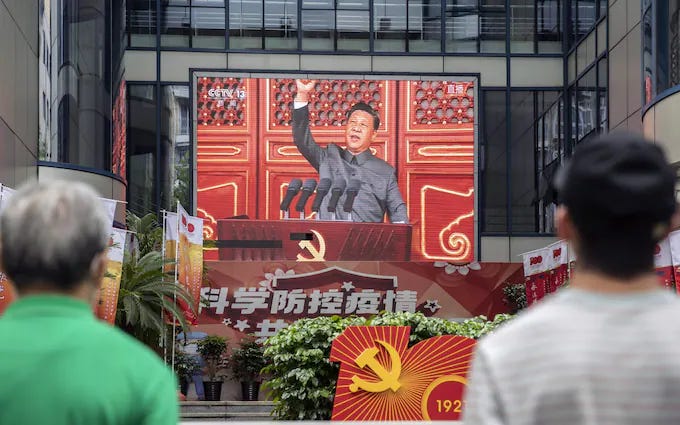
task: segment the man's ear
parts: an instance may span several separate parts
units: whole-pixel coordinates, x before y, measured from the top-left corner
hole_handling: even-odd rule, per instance
[[[94,257],[91,263],[90,268],[90,274],[94,282],[99,283],[104,276],[108,260],[107,255],[107,251],[105,250]]]
[[[560,239],[564,239],[569,241],[574,239],[575,235],[575,230],[574,225],[568,210],[564,205],[559,205],[556,211],[555,218],[556,231],[557,235]]]

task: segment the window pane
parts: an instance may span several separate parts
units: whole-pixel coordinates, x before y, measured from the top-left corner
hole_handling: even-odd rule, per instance
[[[446,52],[478,52],[478,47],[479,31],[480,19],[479,10],[476,5],[476,1],[466,0],[461,1],[451,0],[447,0],[446,7],[446,26],[445,30],[446,38]]]
[[[426,0],[414,0],[408,2],[408,47],[410,52],[441,52],[441,4],[439,0],[428,1]]]
[[[302,9],[327,9],[329,10],[334,9],[334,0],[302,0]]]
[[[557,53],[562,52],[561,6],[560,0],[547,0],[542,2],[537,2],[537,29],[538,53]]]
[[[337,0],[337,10],[343,9],[366,10],[368,10],[369,6],[369,0]]]
[[[277,1],[271,1],[265,2],[265,49],[284,49],[297,50],[297,45],[298,24],[297,21],[297,0],[281,0]]]
[[[127,21],[127,26],[126,30],[129,35],[129,47],[154,47],[156,44],[156,2],[153,0],[128,0],[126,9]]]
[[[161,207],[170,210],[174,209],[178,199],[185,208],[191,210],[191,186],[190,167],[192,151],[191,147],[189,125],[190,110],[189,91],[188,86],[180,85],[162,87],[161,124]]]
[[[129,158],[127,179],[128,183],[128,208],[137,215],[142,215],[149,212],[156,212],[158,208],[155,202],[156,187],[155,182],[156,158],[156,98],[154,85],[140,85],[128,84],[128,104],[129,116],[127,136],[127,146]]]
[[[207,7],[203,8],[194,7],[192,10],[192,33],[193,31],[192,46],[194,47],[215,48],[224,49],[225,45],[225,8],[211,8]]]
[[[596,21],[597,13],[597,2],[600,0],[578,0],[578,8],[577,37],[579,38],[584,35],[588,33],[589,31],[594,25]]]
[[[543,131],[543,143],[537,145],[540,149],[542,145],[542,169],[537,176],[538,184],[538,204],[539,232],[544,233],[552,233],[555,231],[554,222],[554,216],[556,209],[556,203],[555,194],[553,190],[553,181],[560,164],[560,152],[562,140],[561,122],[562,101],[559,99],[546,109],[543,115],[542,123]]]
[[[578,123],[579,117],[577,105],[577,95],[576,84],[570,88],[568,92],[569,100],[569,110],[571,125],[570,134],[570,138],[567,143],[565,147],[569,156],[573,151],[573,150],[576,145],[578,133]]]
[[[511,42],[511,52],[516,53],[533,53],[534,51],[535,17],[534,9],[535,3],[533,0],[513,0],[510,5],[510,20]]]
[[[484,208],[482,208],[482,231],[489,233],[497,232],[504,233],[508,232],[507,219],[507,177],[506,114],[506,98],[505,91],[484,91],[482,95],[483,101],[483,127],[481,133],[482,155],[481,163],[482,171],[482,192]]]
[[[232,49],[262,49],[263,15],[263,11],[262,0],[230,0],[229,7],[229,47]]]
[[[608,76],[607,58],[601,59],[598,65],[599,81],[599,110],[600,132],[605,134],[608,130]]]
[[[335,16],[335,12],[327,10],[302,10],[302,27],[303,31],[302,50],[317,50],[330,51],[334,50]]]
[[[511,163],[509,180],[511,187],[511,208],[512,214],[511,229],[512,233],[522,233],[527,232],[532,233],[537,231],[537,213],[536,202],[537,198],[536,175],[536,153],[534,136],[536,113],[533,91],[513,91],[511,95],[511,133],[510,137],[511,149]]]
[[[654,86],[656,65],[653,61],[653,49],[654,51],[653,40],[652,11],[650,6],[644,13],[642,23],[643,21],[643,38],[642,42],[643,44],[642,61],[643,59],[644,97],[645,103],[649,103],[656,94],[656,91]]]
[[[225,6],[225,0],[192,0],[191,3],[192,6],[209,7],[217,7],[224,8]]]
[[[505,20],[506,16],[505,9],[505,2],[500,0],[482,2],[480,29],[480,51],[488,53],[501,53],[506,51],[505,40],[506,42],[506,31]]]
[[[593,66],[578,82],[578,115],[579,119],[578,126],[578,134],[577,138],[579,141],[598,127],[597,93],[596,76],[597,69]]]
[[[406,33],[406,2],[396,2],[392,0],[374,0],[374,29],[375,33],[374,46],[375,51],[401,52],[405,51],[406,43],[404,34]]]
[[[180,47],[189,47],[190,23],[191,19],[190,14],[191,7],[176,7],[164,6],[161,11],[161,46]]]
[[[339,10],[336,12],[337,18],[337,50],[369,51],[369,11],[347,10]]]

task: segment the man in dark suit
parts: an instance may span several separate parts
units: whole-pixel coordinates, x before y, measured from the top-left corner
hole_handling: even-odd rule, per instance
[[[344,179],[348,182],[353,179],[361,181],[361,187],[355,199],[352,211],[352,221],[371,222],[382,222],[386,213],[392,223],[408,223],[407,209],[397,184],[395,169],[385,161],[374,156],[369,149],[376,137],[380,122],[379,116],[368,104],[358,103],[348,111],[345,132],[345,149],[333,143],[323,148],[315,142],[309,127],[309,115],[308,104],[311,91],[315,89],[316,81],[296,80],[297,92],[294,101],[294,109],[292,122],[294,142],[304,157],[319,173],[321,178],[329,178],[333,180]],[[335,211],[336,218],[345,220],[349,217],[342,207],[345,197],[344,194]],[[328,219],[332,216],[327,210],[328,198],[323,201],[319,213],[321,219]]]

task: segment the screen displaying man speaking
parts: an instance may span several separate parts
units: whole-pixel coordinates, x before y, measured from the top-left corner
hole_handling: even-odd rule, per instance
[[[406,80],[372,77],[329,76],[315,82],[302,75],[261,78],[218,73],[197,77],[195,81],[196,191],[196,214],[204,219],[204,232],[209,239],[240,239],[250,232],[227,234],[224,229],[236,226],[231,217],[250,218],[252,228],[271,238],[273,229],[286,229],[299,223],[303,228],[337,232],[331,239],[344,240],[351,237],[339,229],[351,229],[367,237],[395,237],[393,232],[411,232],[411,258],[461,263],[473,261],[475,251],[475,85],[471,80]],[[376,239],[375,256],[359,258],[388,258],[385,241]],[[175,143],[177,159],[190,154],[190,144]],[[204,254],[216,259],[219,252],[208,250]],[[176,102],[171,109],[180,111],[183,103]],[[346,244],[347,249],[355,254],[351,244]],[[409,225],[384,225],[391,222]]]
[[[371,143],[375,141],[380,122],[378,114],[368,104],[361,102],[354,105],[347,113],[347,119],[344,135],[344,147],[331,143],[326,147],[322,147],[316,143],[310,129],[308,104],[311,94],[316,88],[317,80],[297,80],[296,83],[297,92],[294,99],[294,108],[292,120],[293,136],[295,144],[303,156],[319,173],[320,179],[331,179],[331,193],[344,191],[339,198],[334,199],[332,195],[323,199],[318,214],[321,219],[335,219],[365,222],[383,222],[386,213],[392,223],[408,223],[407,208],[397,184],[395,169],[385,161],[374,156],[370,150]],[[348,196],[355,196],[351,208],[346,201]]]

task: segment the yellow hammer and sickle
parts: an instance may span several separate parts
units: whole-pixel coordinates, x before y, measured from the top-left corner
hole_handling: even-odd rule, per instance
[[[394,393],[399,389],[401,385],[398,380],[400,376],[402,367],[399,354],[395,348],[387,342],[376,340],[376,342],[383,346],[387,351],[390,358],[392,367],[388,372],[383,365],[379,363],[376,357],[379,352],[378,347],[372,347],[365,350],[355,359],[355,363],[362,369],[366,366],[374,372],[381,380],[376,382],[369,382],[362,379],[355,375],[351,378],[353,383],[349,386],[350,392],[356,392],[360,389],[369,392],[377,393],[391,389]]]
[[[319,241],[319,250],[314,246],[311,241],[307,240],[301,241],[298,244],[304,253],[305,248],[312,256],[311,258],[306,257],[301,253],[297,253],[297,261],[325,261],[326,245],[325,241],[323,237],[320,233],[315,230],[311,230],[311,231]]]

